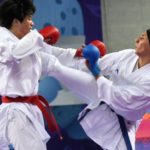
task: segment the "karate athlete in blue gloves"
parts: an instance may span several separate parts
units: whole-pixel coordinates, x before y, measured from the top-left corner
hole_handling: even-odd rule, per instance
[[[93,65],[89,64],[94,61],[86,54],[84,55],[88,62],[88,67],[91,71],[92,75],[89,74],[82,71],[76,70],[62,66],[55,58],[54,64],[49,64],[50,72],[49,70],[49,75],[53,76],[67,87],[73,92],[86,100],[88,105],[79,115],[79,119],[80,123],[87,135],[104,149],[111,150],[135,150],[135,135],[137,127],[137,121],[142,118],[144,114],[150,107],[150,91],[149,93],[150,85],[150,29],[148,29],[137,38],[135,45],[135,49],[129,49],[123,50],[119,52],[111,53],[104,56],[96,62],[96,68],[99,67],[99,73],[92,71],[96,69],[91,68]],[[95,72],[97,77],[95,79]]]

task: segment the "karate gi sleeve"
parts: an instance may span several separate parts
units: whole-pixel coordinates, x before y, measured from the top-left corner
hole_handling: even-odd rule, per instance
[[[58,59],[61,63],[62,64],[66,66],[72,67],[73,68],[77,68],[77,65],[78,59],[74,57],[76,52],[76,49],[72,48],[62,48],[50,45],[46,43],[44,43],[44,49],[41,50],[45,52],[45,53],[53,55],[58,58]]]
[[[144,114],[150,107],[150,96],[149,91],[150,83],[150,79],[148,79],[144,81],[140,81],[135,84],[136,83],[128,82],[124,83],[126,84],[120,85],[116,85],[111,81],[102,76],[97,80],[98,90],[98,99],[100,99],[110,106],[115,112],[121,115],[128,120],[136,121],[137,120],[141,118]]]

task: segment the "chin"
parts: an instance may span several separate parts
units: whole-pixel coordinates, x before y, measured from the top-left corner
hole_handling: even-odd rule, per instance
[[[138,52],[136,47],[135,50],[136,55]]]
[[[142,51],[142,49],[135,48],[135,52],[137,55],[141,55]]]
[[[138,56],[140,56],[140,53],[136,50],[135,49],[135,54]]]

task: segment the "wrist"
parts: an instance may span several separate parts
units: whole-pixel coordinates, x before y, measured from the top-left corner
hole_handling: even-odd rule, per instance
[[[89,68],[94,77],[96,77],[100,75],[101,71],[97,63],[93,64],[95,65],[90,65],[90,68]]]
[[[79,57],[79,58],[83,57],[82,52],[82,48],[78,48],[76,51],[74,58],[75,57]]]
[[[94,77],[96,78],[94,79],[98,80],[101,75],[100,74]]]

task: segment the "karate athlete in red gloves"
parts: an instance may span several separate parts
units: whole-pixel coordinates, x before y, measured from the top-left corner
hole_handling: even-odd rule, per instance
[[[47,122],[50,130],[57,132],[59,137],[62,138],[58,126],[52,113],[48,114],[47,110],[44,108],[49,107],[48,102],[42,97],[38,95],[39,80],[40,80],[42,76],[48,76],[49,72],[53,72],[53,66],[55,63],[55,59],[57,59],[64,65],[71,66],[75,66],[73,62],[78,60],[75,55],[77,51],[76,49],[65,49],[51,46],[56,43],[58,39],[60,34],[58,30],[52,26],[46,27],[40,31],[32,30],[34,24],[32,20],[32,16],[35,11],[35,7],[32,2],[32,0],[5,0],[0,6],[0,65],[0,74],[1,72],[0,81],[0,94],[2,97],[2,103],[0,106],[0,150],[9,150],[8,145],[12,144],[15,150],[46,150],[46,144],[50,137],[45,128],[43,119],[43,115]]]
[[[50,138],[44,127],[43,114],[48,124],[48,126],[51,132],[58,132],[59,137],[62,138],[58,126],[52,113],[52,111],[49,115],[46,109],[47,106],[49,110],[49,105],[47,101],[42,97],[37,95],[40,77],[45,74],[46,70],[47,63],[44,63],[48,54],[48,56],[55,55],[59,59],[61,63],[69,64],[70,60],[73,59],[76,52],[76,50],[70,49],[64,49],[51,46],[56,43],[60,35],[59,30],[52,26],[45,27],[44,29],[40,30],[40,34],[35,30],[31,30],[33,25],[32,16],[35,11],[35,7],[31,0],[6,0],[1,4],[0,9],[0,53],[0,70],[1,74],[0,81],[1,81],[0,94],[2,97],[2,105],[0,105],[0,150],[9,150],[8,145],[12,144],[15,150],[46,150],[46,143]]]

